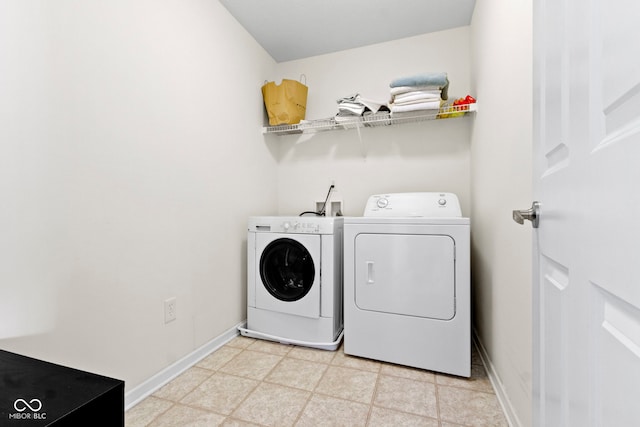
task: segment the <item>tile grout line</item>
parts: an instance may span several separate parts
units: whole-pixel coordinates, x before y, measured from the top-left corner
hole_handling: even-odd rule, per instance
[[[438,376],[434,374],[434,389],[436,401],[436,410],[438,425],[442,426],[443,421],[441,416],[439,391]]]
[[[201,411],[206,411],[206,412],[222,416],[226,418],[228,416],[215,411],[211,410],[207,408],[203,408],[192,404],[182,403],[182,400],[191,393],[193,392],[219,372],[219,368],[220,368],[230,362],[230,361],[243,351],[240,351],[229,360],[216,369],[205,368],[195,365],[191,368],[196,367],[203,370],[211,372],[205,379],[201,381],[194,387],[188,392],[183,395],[176,403],[182,406]],[[207,357],[215,353],[217,350],[209,354]],[[224,347],[223,345],[220,349]]]
[[[228,346],[240,351],[228,360],[213,370],[205,368],[200,368],[213,372],[209,376],[196,387],[184,396],[181,400],[199,387],[205,382],[217,374],[221,374],[243,379],[252,379],[231,373],[221,372],[220,370],[230,363],[240,355],[245,352],[250,345],[245,347],[240,347]],[[254,380],[258,382],[244,397],[239,404],[232,409],[229,414],[225,414],[214,411],[191,404],[183,404],[183,405],[194,409],[201,410],[211,413],[223,416],[225,420],[231,417],[233,413],[260,384],[262,381]],[[215,352],[210,353],[214,354]]]
[[[335,353],[328,363],[327,362],[323,372],[319,379],[311,391],[304,406],[301,409],[293,424],[295,426],[300,420],[310,402],[315,394],[317,389],[319,385],[322,381],[330,367],[332,362],[335,357]],[[299,359],[291,358],[297,360],[302,360],[304,363],[309,362],[309,360]],[[320,363],[319,361],[315,363]]]
[[[434,371],[434,381],[411,378],[396,374],[390,373],[382,373],[382,367],[387,364],[393,366],[397,366],[409,368],[402,365],[388,364],[387,362],[372,360],[374,359],[360,358],[356,357],[356,359],[361,360],[373,361],[377,363],[377,368],[375,372],[371,370],[355,366],[349,366],[334,364],[335,356],[329,364],[329,367],[337,367],[345,369],[368,373],[376,373],[376,385],[375,383],[372,399],[369,405],[369,409],[366,423],[369,423],[373,409],[377,407],[387,410],[392,410],[396,412],[414,416],[419,416],[431,419],[440,422],[439,419],[418,414],[398,408],[390,408],[383,406],[375,405],[375,399],[378,389],[379,382],[382,376],[387,376],[392,378],[408,380],[431,385],[436,388],[436,374]],[[325,396],[353,403],[363,404],[363,402],[346,398],[339,397],[319,392],[314,390],[314,394]],[[438,407],[436,407],[436,411],[438,411]]]
[[[426,415],[421,414],[403,409],[395,407],[389,407],[381,405],[375,404],[375,401],[371,404],[372,408],[380,408],[385,410],[389,410],[400,413],[412,416],[416,416],[427,419],[437,421],[440,426],[440,422],[438,408],[436,407],[437,414],[436,418]],[[437,387],[435,381],[434,382],[423,380],[419,380],[391,374],[385,373],[380,373],[379,377],[386,376],[392,378],[412,381],[424,384],[432,385],[435,389]],[[377,383],[376,385],[376,391],[377,389]]]
[[[166,401],[172,404],[164,411],[153,418],[149,423],[145,424],[146,427],[151,425],[165,415],[172,409],[178,405],[189,407],[195,409],[200,409],[202,408],[197,408],[190,405],[185,405],[179,402],[187,395],[195,390],[207,380],[216,372],[209,369],[199,368],[211,373],[204,379],[198,383],[183,396],[177,400],[156,396],[155,394],[162,389],[162,388],[153,393],[148,397],[153,397],[160,400]],[[187,370],[167,384],[165,386],[175,381],[187,372]],[[195,365],[188,369],[191,369],[197,365]]]
[[[248,421],[241,418],[235,418],[233,415],[236,410],[242,406],[242,404],[246,402],[250,395],[256,391],[260,386],[268,375],[284,360],[284,356],[281,358],[262,379],[258,380],[254,380],[258,383],[249,391],[248,391],[241,401],[232,409],[228,415],[225,415],[225,420],[229,418],[241,420],[242,422],[246,422],[253,423],[253,421]],[[247,351],[251,351],[249,348],[257,341],[255,341],[244,348],[243,348],[241,352],[236,355],[230,360],[222,366],[220,368],[225,366],[241,354]],[[230,375],[240,378],[247,379],[253,379],[253,378],[244,377],[240,375],[222,372],[223,374]],[[265,353],[267,352],[253,350],[253,351],[265,354],[269,354],[273,355],[273,353]],[[257,423],[261,425],[263,424]]]
[[[160,400],[164,401],[172,403],[171,404],[168,408],[159,414],[155,416],[152,420],[145,424],[145,427],[147,427],[154,423],[157,420],[164,415],[171,409],[175,406],[175,402],[167,399],[156,397],[154,398]]]
[[[378,365],[378,371],[376,374],[376,381],[374,387],[372,398],[370,403],[366,421],[365,424],[367,426],[370,424],[371,420],[372,413],[374,408],[374,404],[377,394],[381,376],[381,370],[382,365]]]
[[[192,404],[182,403],[182,400],[188,395],[193,392],[199,387],[214,376],[214,375],[219,374],[233,376],[238,378],[247,379],[247,378],[232,374],[221,372],[220,369],[221,369],[232,361],[246,350],[246,347],[239,347],[229,346],[229,348],[237,349],[239,352],[216,368],[214,369],[205,368],[194,365],[196,367],[210,372],[210,375],[187,393],[179,400],[175,403],[192,409],[222,416],[225,420],[231,417],[233,412],[237,407],[232,410],[230,414],[225,414],[218,412]],[[255,388],[248,392],[245,398],[255,390]],[[215,351],[206,356],[214,355]],[[237,405],[239,406],[245,401],[244,400]],[[224,347],[223,345],[220,349]]]

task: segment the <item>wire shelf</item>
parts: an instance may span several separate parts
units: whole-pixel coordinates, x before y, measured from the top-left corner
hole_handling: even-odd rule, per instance
[[[336,130],[352,129],[362,127],[377,127],[441,119],[461,117],[469,113],[477,111],[477,103],[443,107],[438,110],[429,110],[417,111],[410,113],[395,114],[387,112],[380,112],[363,116],[359,116],[337,119],[333,117],[323,119],[311,120],[305,120],[297,124],[287,125],[267,126],[263,127],[263,134],[287,135],[294,134],[312,133]]]

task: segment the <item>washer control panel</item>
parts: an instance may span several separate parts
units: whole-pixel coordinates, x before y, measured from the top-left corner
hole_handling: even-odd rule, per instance
[[[248,232],[282,233],[299,234],[334,234],[337,229],[341,229],[343,222],[342,217],[285,216],[272,216],[268,217],[249,217]]]
[[[370,196],[366,204],[364,214],[365,217],[377,217],[381,216],[390,217],[462,217],[459,201],[456,195],[452,193],[440,192],[423,192],[421,193],[399,193],[379,194]]]
[[[283,232],[305,233],[318,234],[320,226],[317,222],[306,222],[303,220],[284,220],[280,225],[280,231]]]

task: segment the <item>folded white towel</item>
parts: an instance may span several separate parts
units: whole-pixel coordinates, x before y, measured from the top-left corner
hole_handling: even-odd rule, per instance
[[[408,104],[404,105],[399,105],[391,104],[390,109],[392,113],[398,113],[411,111],[430,110],[437,110],[441,107],[441,103],[440,99],[435,101],[429,101],[425,102]]]
[[[392,95],[395,98],[401,98],[407,96],[420,95],[431,96],[435,96],[440,97],[441,93],[441,90],[437,89],[432,89],[428,90],[417,90],[400,93]]]
[[[344,102],[339,104],[338,109],[339,113],[343,112],[352,114],[357,115],[362,115],[366,107],[362,104]]]
[[[418,86],[409,86],[391,87],[390,92],[391,96],[393,96],[409,92],[420,91],[424,91],[441,90],[441,98],[444,100],[448,99],[448,83],[446,86],[442,87],[430,85]]]
[[[392,103],[399,104],[407,102],[422,101],[426,101],[441,100],[440,91],[437,91],[437,93],[432,93],[424,91],[419,91],[417,92],[408,92],[404,94],[397,95],[392,98]]]
[[[390,89],[390,94],[393,95],[391,96],[409,92],[422,91],[441,90],[441,88],[437,86],[420,86],[416,87],[408,86],[404,86],[400,87],[394,87]]]
[[[396,103],[396,102],[390,104],[390,106],[402,106],[420,104],[432,103],[435,105],[436,103],[440,103],[441,99],[432,100],[428,100],[420,99],[418,100],[403,102]]]

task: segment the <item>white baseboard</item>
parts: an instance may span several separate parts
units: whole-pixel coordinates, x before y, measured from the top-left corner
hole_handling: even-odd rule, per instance
[[[498,401],[502,408],[508,423],[512,427],[521,427],[522,424],[516,414],[504,387],[479,337],[476,330],[474,328],[473,335],[475,344],[481,359],[497,397]]]
[[[125,394],[125,410],[129,410],[134,406],[204,358],[212,352],[216,350],[228,342],[239,334],[238,327],[246,327],[246,321],[240,323],[192,352],[161,371],[130,391]]]

